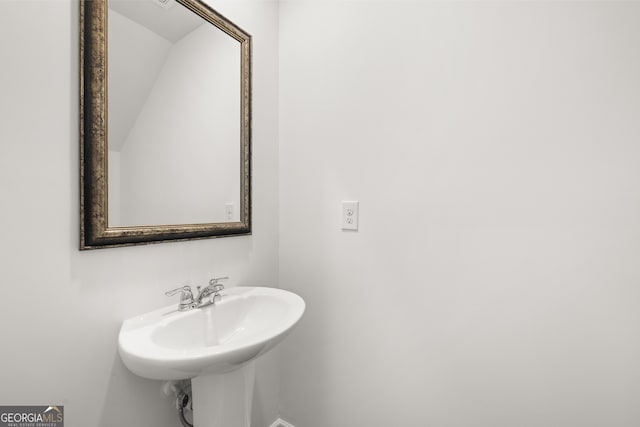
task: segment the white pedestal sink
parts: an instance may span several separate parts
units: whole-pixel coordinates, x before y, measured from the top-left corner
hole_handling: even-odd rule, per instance
[[[280,289],[257,287],[238,287],[226,289],[221,293],[222,299],[214,305],[182,312],[178,311],[176,305],[150,312],[124,321],[119,334],[119,351],[124,364],[134,373],[145,378],[163,380],[192,379],[194,427],[249,427],[254,379],[254,360],[278,344],[300,319],[305,309],[305,302],[298,295]]]

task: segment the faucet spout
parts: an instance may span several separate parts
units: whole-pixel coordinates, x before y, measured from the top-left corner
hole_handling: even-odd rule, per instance
[[[218,302],[221,298],[220,292],[224,289],[224,285],[223,285],[218,281],[228,279],[228,277],[222,277],[218,278],[214,278],[210,280],[208,285],[202,289],[198,288],[199,293],[195,299],[195,303],[197,307],[203,307]],[[204,298],[211,297],[207,300]]]

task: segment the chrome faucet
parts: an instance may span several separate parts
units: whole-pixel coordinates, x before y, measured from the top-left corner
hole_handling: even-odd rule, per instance
[[[165,292],[165,296],[172,296],[180,292],[180,301],[178,307],[179,311],[186,311],[191,309],[196,308],[196,304],[194,303],[193,294],[190,286],[187,285],[170,291]]]
[[[195,299],[196,307],[203,307],[218,302],[221,298],[220,292],[224,289],[224,285],[218,282],[221,280],[227,280],[229,277],[221,277],[219,278],[214,278],[210,280],[208,285],[202,289],[200,286],[197,287],[198,291],[198,295]],[[209,300],[205,300],[208,296]]]
[[[219,281],[228,279],[228,277],[211,278],[208,285],[201,289],[201,287],[197,286],[198,295],[194,298],[190,285],[189,285],[169,291],[164,294],[167,296],[172,296],[179,292],[181,293],[180,303],[177,308],[181,311],[186,311],[207,306],[220,301],[221,297],[220,292],[225,288]]]

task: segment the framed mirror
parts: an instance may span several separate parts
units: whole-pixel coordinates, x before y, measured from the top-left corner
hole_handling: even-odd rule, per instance
[[[80,0],[80,212],[80,250],[170,241],[251,234],[250,182],[251,152],[251,36],[227,19],[199,0]]]

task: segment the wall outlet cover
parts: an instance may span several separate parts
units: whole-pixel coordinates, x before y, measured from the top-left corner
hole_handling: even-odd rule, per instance
[[[359,206],[359,201],[342,201],[342,230],[349,230],[356,231],[358,230]]]

